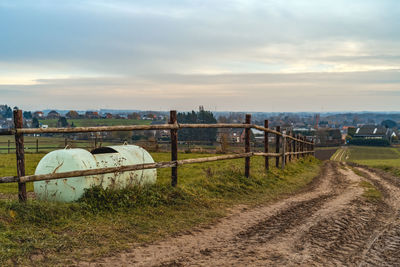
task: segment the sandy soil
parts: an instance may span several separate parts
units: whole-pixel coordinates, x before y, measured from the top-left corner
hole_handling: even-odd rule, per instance
[[[358,167],[364,174],[362,178],[346,167],[339,167],[341,163],[328,162],[325,166],[322,174],[305,190],[297,194],[271,204],[250,209],[242,206],[235,209],[231,215],[221,220],[216,224],[145,246],[132,247],[131,251],[108,258],[98,259],[94,262],[76,262],[80,266],[295,266],[335,266],[339,265],[352,266],[400,266],[400,181],[390,175]],[[383,194],[383,201],[369,201],[362,196],[364,189],[358,184],[364,179],[375,185]]]

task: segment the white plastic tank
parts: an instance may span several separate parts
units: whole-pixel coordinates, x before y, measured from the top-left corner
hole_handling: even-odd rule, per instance
[[[40,161],[36,169],[35,174],[41,174],[58,173],[71,171],[110,167],[115,167],[138,164],[149,163],[153,163],[154,161],[150,154],[142,148],[134,145],[115,146],[103,147],[95,149],[90,152],[83,149],[65,149],[53,151],[44,156]],[[70,202],[78,200],[83,194],[86,189],[100,185],[104,188],[112,187],[113,188],[123,188],[127,186],[132,185],[151,183],[155,183],[157,175],[156,169],[132,171],[118,173],[111,173],[98,175],[67,178],[34,182],[34,191],[38,199],[51,201],[66,202]]]

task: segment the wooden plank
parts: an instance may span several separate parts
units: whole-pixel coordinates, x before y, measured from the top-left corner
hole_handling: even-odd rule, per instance
[[[182,128],[251,128],[253,125],[242,124],[238,124],[221,123],[217,124],[177,124],[147,125],[136,125],[114,126],[101,126],[85,127],[63,128],[45,128],[47,129],[39,128],[27,128],[17,129],[18,133],[30,134],[41,133],[67,133],[90,132],[118,131],[150,130],[168,130]]]
[[[183,165],[216,161],[236,159],[254,156],[258,156],[281,157],[283,154],[274,153],[252,152],[247,153],[243,153],[200,158],[179,160],[175,161],[163,162],[150,163],[142,164],[130,165],[118,167],[114,167],[95,169],[83,170],[59,173],[55,173],[38,175],[34,175],[24,176],[20,178],[21,182],[37,181],[58,179],[74,177],[86,176],[102,174],[109,173],[115,173],[120,172],[142,170],[147,169],[162,168],[166,168],[179,166]],[[18,182],[19,180],[18,176],[10,176],[8,177],[0,177],[0,183],[9,183]]]
[[[21,177],[25,176],[25,168],[24,145],[24,135],[20,133],[15,133],[16,154],[17,164],[17,177]],[[22,110],[13,110],[14,125],[16,129],[24,127],[23,126],[23,119]],[[25,202],[27,199],[26,188],[26,184],[22,182],[18,182],[18,195],[19,201]]]
[[[214,124],[179,124],[179,128],[254,128],[254,125],[250,124],[241,124],[223,123],[218,123]]]
[[[15,131],[11,129],[0,129],[0,135],[14,135],[15,133]]]
[[[65,178],[86,176],[102,174],[107,173],[114,173],[139,170],[159,168],[164,168],[175,167],[183,165],[208,162],[235,159],[248,157],[253,155],[252,151],[249,153],[243,153],[210,157],[190,159],[179,160],[175,161],[163,162],[129,165],[117,167],[113,167],[94,169],[74,171],[60,173],[56,173],[37,175],[32,175],[21,177],[21,181],[27,182],[32,181],[52,180]],[[0,177],[0,183],[9,182],[13,182],[18,181],[16,177]]]
[[[220,123],[215,124],[181,124],[145,125],[137,125],[115,126],[107,126],[85,127],[63,128],[27,128],[15,129],[20,133],[24,134],[57,133],[68,133],[91,132],[127,131],[144,130],[166,130],[186,128],[254,128],[263,131],[281,136],[283,136],[283,134],[277,131],[260,126],[252,124],[240,124]],[[12,134],[16,131],[6,131],[7,135]],[[286,138],[293,140],[296,138],[286,135]],[[310,144],[312,143],[302,140],[297,140],[300,142],[305,142]]]
[[[283,155],[280,153],[274,153],[268,152],[270,153],[258,152],[253,152],[253,155],[256,156],[272,157],[280,157]]]
[[[8,176],[6,177],[0,177],[0,183],[14,183],[19,181],[19,177],[17,176]]]
[[[245,153],[249,153],[250,151],[250,133],[251,129],[250,128],[246,128],[245,131]],[[245,160],[245,176],[248,177],[250,176],[250,157],[246,157]],[[251,124],[251,114],[246,114],[245,121],[246,124]]]
[[[177,129],[172,129],[170,130],[171,140],[171,161],[175,161],[178,160],[178,136]],[[177,179],[178,173],[177,166],[171,168],[171,184],[174,188],[177,184]],[[169,124],[173,125],[177,125],[177,114],[176,110],[171,110],[170,113],[170,117]]]

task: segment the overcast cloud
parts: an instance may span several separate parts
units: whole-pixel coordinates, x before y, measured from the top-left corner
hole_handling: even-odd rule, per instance
[[[0,8],[0,102],[28,109],[58,108],[67,109],[95,109],[99,108],[189,110],[201,105],[213,110],[282,111],[388,110],[399,110],[400,90],[400,1],[338,1],[304,0],[288,1],[247,0],[225,1],[97,1],[15,1],[1,0]]]

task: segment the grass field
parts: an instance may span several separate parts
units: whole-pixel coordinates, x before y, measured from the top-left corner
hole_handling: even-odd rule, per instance
[[[331,159],[335,159],[341,161],[347,161],[382,169],[393,173],[400,176],[400,149],[396,147],[373,147],[355,146],[351,146],[339,150],[333,155]]]
[[[251,178],[243,177],[244,167],[244,159],[182,166],[178,169],[179,179],[177,188],[170,188],[170,169],[159,169],[157,183],[152,186],[116,191],[106,191],[95,188],[89,191],[80,202],[67,204],[42,202],[33,199],[22,205],[16,201],[0,200],[0,265],[70,265],[72,258],[87,258],[108,255],[116,251],[121,251],[133,243],[143,243],[158,239],[177,232],[186,230],[196,225],[209,223],[226,214],[232,205],[241,204],[253,205],[275,199],[298,190],[306,185],[320,172],[320,162],[311,157],[299,160],[295,163],[289,164],[284,171],[274,168],[266,175],[263,165],[263,157],[251,158]],[[0,155],[1,163],[0,176],[15,174],[15,158],[11,155]],[[27,174],[33,173],[36,164],[43,155],[27,154]],[[169,160],[170,155],[166,153],[152,153],[156,161]],[[180,158],[204,157],[206,154],[181,154]],[[16,192],[16,188],[1,185],[0,190],[4,192]]]
[[[57,149],[61,149],[65,148],[65,137],[41,137],[25,136],[24,139],[25,153],[36,153],[36,143],[38,139],[39,153],[46,153]],[[10,141],[10,154],[15,154],[15,141],[13,136],[0,136],[0,154],[8,154],[8,141]],[[94,140],[72,140],[68,139],[67,143],[70,148],[74,148],[93,149],[94,145]],[[97,145],[99,146],[120,145],[124,143],[122,141],[118,142],[116,141],[112,142],[99,140]]]
[[[152,121],[150,120],[146,120],[126,119],[67,119],[68,123],[71,124],[73,123],[76,127],[100,126],[105,126],[126,125],[150,125]],[[58,119],[40,119],[39,122],[50,127],[56,127]]]

